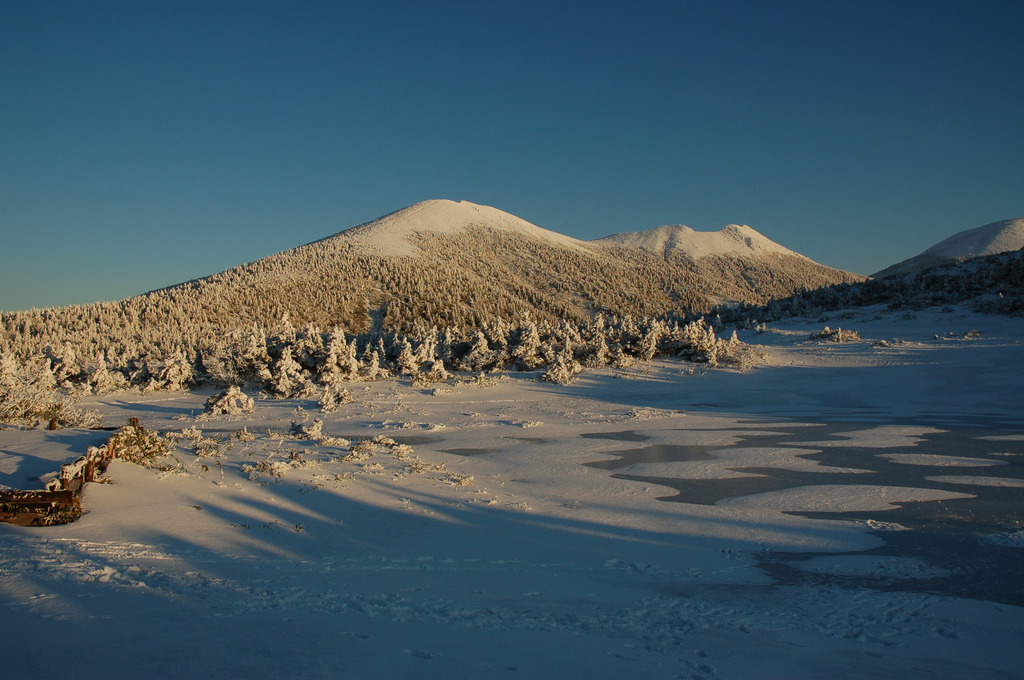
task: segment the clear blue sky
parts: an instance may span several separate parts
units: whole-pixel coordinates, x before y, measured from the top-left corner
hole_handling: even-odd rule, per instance
[[[546,228],[585,239],[679,223],[704,231],[740,222],[824,264],[867,274],[910,256],[958,231],[1024,214],[1024,2],[963,1],[557,2],[256,2],[0,0],[0,309],[10,310],[121,298],[202,276],[326,236],[427,198],[464,199],[501,208]]]

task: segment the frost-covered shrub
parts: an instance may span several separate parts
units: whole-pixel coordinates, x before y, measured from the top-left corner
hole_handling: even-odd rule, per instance
[[[346,388],[339,389],[335,386],[325,386],[318,401],[318,405],[322,412],[327,413],[335,411],[343,404],[352,403],[354,399],[350,392]]]
[[[218,456],[227,450],[230,446],[229,442],[232,437],[230,436],[224,439],[204,436],[201,430],[195,427],[183,429],[180,433],[180,437],[186,440],[191,447],[195,455],[199,458],[204,458],[210,456]],[[172,436],[172,433],[168,433],[168,437]]]
[[[439,382],[443,382],[447,380],[451,377],[448,371],[446,370],[443,362],[439,360],[433,360],[420,364],[419,369],[413,376],[413,380],[412,385],[416,387],[425,387]]]
[[[15,423],[29,428],[40,427],[74,427],[95,428],[101,425],[102,419],[98,412],[78,407],[74,398],[55,391],[37,389],[31,386],[25,386],[0,392],[0,422]]]
[[[308,424],[293,422],[291,424],[290,431],[291,435],[298,439],[309,440],[315,441],[320,444],[328,446],[348,446],[350,442],[347,439],[330,436],[322,432],[323,422],[321,419],[314,419],[312,423]]]
[[[718,339],[718,351],[717,358],[720,365],[742,370],[748,370],[764,359],[764,353],[757,350],[756,346],[750,346],[740,342],[735,331],[728,340]]]
[[[846,342],[860,339],[859,333],[855,331],[844,330],[840,328],[832,329],[826,325],[822,330],[811,334],[808,339],[839,343]]]
[[[323,422],[321,419],[314,419],[312,423],[308,424],[291,422],[290,433],[297,438],[301,439],[316,440],[323,436],[322,430]]]
[[[262,485],[266,485],[265,477],[269,477],[277,480],[283,477],[296,466],[291,462],[264,460],[266,461],[259,461],[254,464],[245,464],[240,467],[241,471],[247,474],[249,480],[258,483]]]
[[[158,467],[157,459],[170,454],[171,442],[157,431],[144,429],[134,417],[128,425],[119,429],[111,436],[106,445],[111,456],[145,467]]]
[[[213,415],[237,415],[254,412],[255,401],[237,386],[231,386],[228,390],[211,397],[206,401],[204,412]]]

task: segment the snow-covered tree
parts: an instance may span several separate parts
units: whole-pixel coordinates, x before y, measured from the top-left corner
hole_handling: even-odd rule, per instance
[[[547,381],[553,382],[560,385],[566,385],[571,384],[582,370],[582,365],[572,356],[571,349],[564,348],[556,356],[553,363],[547,367],[546,371],[542,374],[541,379]]]
[[[312,390],[312,384],[304,373],[301,365],[292,358],[291,346],[285,346],[279,359],[275,362],[272,370],[269,388],[272,394],[282,397],[308,396]]]
[[[520,325],[515,334],[516,340],[510,351],[512,361],[522,370],[532,370],[544,364],[541,350],[542,344],[537,325],[531,320],[527,320]]]
[[[157,372],[154,379],[158,389],[181,390],[191,387],[196,381],[195,369],[182,350],[175,350],[168,358]]]
[[[379,348],[375,349],[367,349],[369,357],[363,369],[363,376],[368,380],[384,379],[390,376],[390,371],[383,365],[387,362],[383,358],[383,350]]]
[[[419,371],[419,362],[407,338],[403,338],[396,343],[398,351],[398,355],[395,362],[399,375],[410,376],[417,374]]]
[[[73,348],[68,342],[63,342],[57,350],[47,345],[46,355],[51,361],[53,376],[57,387],[67,390],[73,389],[81,380],[83,376],[83,369]]]
[[[342,383],[360,379],[361,365],[357,358],[355,339],[346,343],[344,332],[337,329],[330,334],[323,363],[316,369],[321,383],[330,387],[337,387]]]
[[[108,370],[106,360],[102,352],[97,355],[95,366],[90,369],[88,377],[88,383],[91,389],[94,394],[103,394],[112,392],[126,388],[127,382],[122,374],[118,372]]]
[[[468,349],[458,362],[458,369],[462,371],[472,372],[476,373],[485,371],[493,366],[495,357],[493,352],[488,345],[487,339],[481,329],[474,332],[474,337]]]

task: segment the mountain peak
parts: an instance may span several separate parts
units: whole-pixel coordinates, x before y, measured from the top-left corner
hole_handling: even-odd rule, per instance
[[[720,255],[741,258],[759,257],[768,254],[774,254],[803,257],[765,237],[749,226],[730,224],[718,231],[702,232],[683,225],[667,225],[644,231],[616,234],[597,240],[598,244],[637,248],[660,254],[678,251],[696,260],[707,256]]]
[[[367,223],[349,229],[337,234],[335,238],[346,239],[366,246],[376,254],[387,256],[419,256],[419,250],[412,241],[413,237],[428,232],[453,235],[475,226],[482,226],[501,231],[513,232],[549,242],[567,248],[583,248],[581,241],[541,228],[511,214],[495,208],[466,201],[454,201],[446,199],[433,199],[417,203]]]

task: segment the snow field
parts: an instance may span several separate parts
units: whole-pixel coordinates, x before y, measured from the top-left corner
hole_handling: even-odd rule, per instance
[[[257,399],[253,413],[205,417],[202,406],[213,391],[107,395],[90,400],[109,426],[136,415],[148,429],[181,433],[172,455],[153,470],[115,461],[104,484],[89,485],[80,522],[42,530],[0,525],[0,611],[11,626],[0,647],[11,677],[54,674],[71,655],[82,677],[369,677],[694,678],[824,677],[987,678],[1020,677],[1024,614],[1011,588],[992,598],[954,596],[939,588],[961,572],[945,563],[903,553],[889,538],[931,532],[913,509],[984,500],[1012,508],[1016,495],[1022,457],[1021,320],[922,314],[917,320],[849,319],[863,340],[834,348],[805,340],[817,319],[760,333],[767,364],[748,372],[710,370],[688,373],[671,360],[585,373],[566,388],[515,374],[486,384],[414,389],[406,380],[350,384],[353,401],[325,414],[310,399]],[[0,431],[0,483],[15,487],[107,436],[90,430]],[[1007,525],[967,544],[1017,555],[1020,531]],[[687,485],[735,484],[716,502],[685,502]],[[933,337],[961,327],[983,327],[981,338],[955,343]],[[768,478],[792,486],[748,494],[750,480]],[[871,343],[899,335],[907,342],[879,350]],[[793,568],[785,579],[769,567],[773,559]]]

